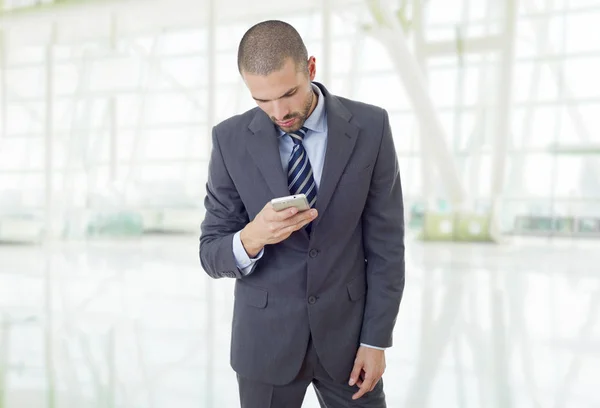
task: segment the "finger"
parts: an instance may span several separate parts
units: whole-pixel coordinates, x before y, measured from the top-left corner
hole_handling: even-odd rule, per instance
[[[357,382],[358,387],[360,388],[364,382],[365,381],[366,373],[363,367],[359,376],[359,380]]]
[[[349,383],[350,386],[354,386],[356,384],[360,381],[362,385],[362,380],[360,377],[361,371],[363,367],[363,363],[360,361],[356,361],[350,376]]]
[[[278,211],[271,208],[265,213],[265,217],[268,221],[279,222],[283,221],[299,213],[297,207],[292,207],[284,210]]]
[[[299,222],[295,224],[289,225],[288,226],[281,229],[276,233],[276,237],[279,238],[289,235],[295,231],[299,230],[310,222],[310,220],[304,220],[304,219]]]
[[[360,373],[359,378],[356,385],[360,388],[364,382],[364,381],[366,374],[364,370],[365,369],[361,370],[361,375]]]
[[[290,222],[297,223],[301,222],[302,220],[306,220],[309,222],[313,221],[317,216],[317,210],[313,209],[311,210],[302,212],[289,219]]]
[[[381,378],[381,375],[380,377],[376,377],[376,378],[373,382],[372,386],[368,391],[368,392],[372,392],[376,387]]]
[[[366,394],[371,389],[373,381],[370,377],[367,377],[363,383],[360,387],[359,391],[353,395],[352,400],[356,400],[360,398]]]
[[[282,221],[276,222],[278,226],[278,230],[284,230],[289,231],[289,227],[293,227],[296,226],[298,230],[303,226],[311,222],[315,219],[317,214],[316,210],[310,210],[299,213],[294,216]],[[294,230],[292,228],[292,233]]]

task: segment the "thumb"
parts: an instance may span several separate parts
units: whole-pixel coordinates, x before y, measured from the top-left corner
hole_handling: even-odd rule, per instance
[[[363,367],[363,362],[359,360],[357,360],[354,365],[354,367],[351,373],[349,383],[350,386],[354,386],[357,382],[359,378],[359,376]]]

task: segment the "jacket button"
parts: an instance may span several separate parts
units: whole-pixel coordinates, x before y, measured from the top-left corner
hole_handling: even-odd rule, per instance
[[[313,250],[310,250],[309,255],[312,258],[316,258],[318,256],[319,252],[319,251],[315,249],[311,249]]]
[[[308,303],[312,305],[314,305],[316,303],[317,299],[315,296],[310,296],[308,299]]]

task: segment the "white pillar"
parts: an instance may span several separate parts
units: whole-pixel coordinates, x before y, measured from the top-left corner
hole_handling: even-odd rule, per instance
[[[511,116],[512,104],[513,76],[515,53],[516,22],[518,7],[517,0],[506,0],[504,3],[505,7],[504,20],[504,45],[502,53],[501,70],[498,83],[499,89],[499,104],[497,130],[495,137],[493,150],[491,195],[493,208],[497,207],[499,199],[503,189],[505,177],[506,158],[510,139],[512,114]]]
[[[8,102],[7,97],[7,86],[8,86],[6,70],[7,66],[7,50],[8,44],[6,31],[0,29],[0,137],[7,137],[8,121],[7,106]]]
[[[53,129],[54,123],[53,119],[54,103],[54,61],[53,48],[56,37],[56,22],[52,26],[50,35],[46,46],[45,65],[45,121],[44,144],[45,206],[45,218],[44,222],[46,239],[50,238],[54,236],[54,216],[54,196],[53,191],[54,187],[53,183],[54,177],[54,159],[53,154],[54,140]]]
[[[52,264],[51,255],[45,251],[44,268],[44,308],[45,312],[44,331],[44,348],[45,364],[46,384],[47,388],[46,393],[46,408],[56,408],[56,378],[55,367],[54,344],[54,325],[53,294],[52,289],[53,285],[52,270]]]
[[[6,396],[8,393],[8,386],[7,375],[9,359],[9,345],[10,337],[9,333],[10,325],[6,314],[0,314],[0,407],[3,407],[7,406],[6,401]]]
[[[117,144],[118,128],[117,101],[117,97],[111,94],[109,101],[109,124],[110,128],[109,151],[109,160],[110,164],[109,171],[109,182],[112,186],[117,181],[118,175],[118,142]],[[111,28],[110,46],[112,52],[117,52],[117,47],[118,30],[117,21],[117,16],[113,13],[111,16]]]
[[[434,176],[431,164],[432,160],[430,152],[427,147],[424,138],[420,136],[419,140],[421,161],[420,165],[422,180],[422,199],[425,204],[424,209],[426,212],[435,207],[434,194]],[[425,69],[426,63],[424,25],[424,6],[422,0],[413,0],[413,22],[414,34],[413,41],[414,43],[415,57],[423,75],[425,82],[427,73]],[[420,135],[424,132],[424,128],[420,120],[417,120],[418,128],[417,134]]]

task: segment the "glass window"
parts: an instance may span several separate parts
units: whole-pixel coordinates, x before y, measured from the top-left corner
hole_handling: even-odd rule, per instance
[[[6,53],[7,60],[9,61],[9,66],[13,64],[24,64],[37,63],[41,64],[45,61],[46,55],[46,48],[41,46],[25,45],[19,45],[15,44],[14,46],[8,41],[8,45]]]
[[[162,58],[158,61],[159,67],[155,72],[151,80],[147,82],[147,87],[151,89],[162,89],[169,88],[174,90],[178,90],[184,88],[194,88],[206,86],[208,82],[207,69],[207,59],[203,56],[192,56],[188,57],[171,59],[167,58]]]
[[[389,72],[395,69],[394,68],[388,49],[379,41],[369,36],[366,36],[363,43],[361,55],[359,55],[359,72],[364,73],[376,71],[379,72]]]
[[[8,135],[30,135],[34,134],[39,136],[44,129],[45,117],[45,107],[43,103],[38,101],[30,102],[31,101],[16,103],[9,100],[7,104],[7,121],[6,125]]]
[[[543,197],[548,198],[551,196],[553,187],[553,175],[554,161],[552,156],[548,154],[543,154],[533,153],[527,155],[522,173],[523,190],[528,197]]]
[[[583,104],[583,103],[575,106],[572,108],[577,110],[581,116],[584,126],[587,131],[587,135],[592,143],[600,143],[600,120],[600,103]],[[564,127],[560,134],[575,134],[575,128],[572,116],[569,114],[562,122]]]
[[[557,72],[560,72],[560,66],[555,62],[546,64],[538,62],[518,62],[514,70],[514,100],[518,102],[542,100],[546,101],[551,100],[556,100],[559,92],[558,83]],[[553,64],[552,68],[548,64]]]
[[[169,31],[163,34],[161,37],[159,50],[161,55],[168,55],[189,53],[206,52],[208,44],[207,31],[206,29],[178,29],[180,30]]]
[[[553,106],[540,106],[529,108],[518,108],[514,117],[516,128],[513,137],[513,147],[519,149],[526,149],[534,147],[542,147],[546,148],[555,143],[559,135],[560,108]]]
[[[420,158],[406,157],[399,158],[400,175],[402,182],[403,194],[410,196],[418,196],[422,195],[422,181],[421,160]]]
[[[457,73],[455,68],[447,68],[445,69],[433,69],[428,72],[428,84],[429,94],[432,99],[434,104],[438,107],[454,106],[456,102],[457,82]]]
[[[571,97],[582,98],[598,98],[600,95],[600,80],[598,80],[598,74],[600,71],[600,57],[591,57],[587,58],[568,59],[564,63],[564,80],[571,93]]]
[[[192,123],[201,120],[205,120],[206,115],[205,108],[207,101],[199,99],[199,95],[191,94],[187,95],[175,93],[169,93],[150,95],[146,97],[144,118],[143,123],[146,126],[183,123]]]
[[[408,97],[397,75],[380,75],[374,74],[372,75],[363,75],[357,78],[355,98],[364,102],[374,104],[385,108],[391,111],[410,108]]]
[[[147,65],[144,60],[137,58],[127,58],[124,57],[120,58],[99,60],[90,67],[89,80],[89,89],[93,91],[105,91],[119,89],[130,89],[135,88],[142,82],[144,77],[148,75],[147,70]],[[141,71],[143,66],[146,71]]]
[[[569,53],[586,52],[598,50],[599,46],[598,41],[600,37],[600,24],[597,23],[600,21],[600,9],[595,11],[590,11],[583,13],[570,14],[567,20],[566,41],[566,46]]]
[[[396,150],[400,153],[409,153],[418,151],[419,147],[419,142],[417,139],[417,130],[415,117],[411,114],[401,113],[392,113],[390,116],[390,125]]]
[[[463,0],[433,0],[428,2],[425,11],[427,25],[455,23],[460,23],[464,7]]]

